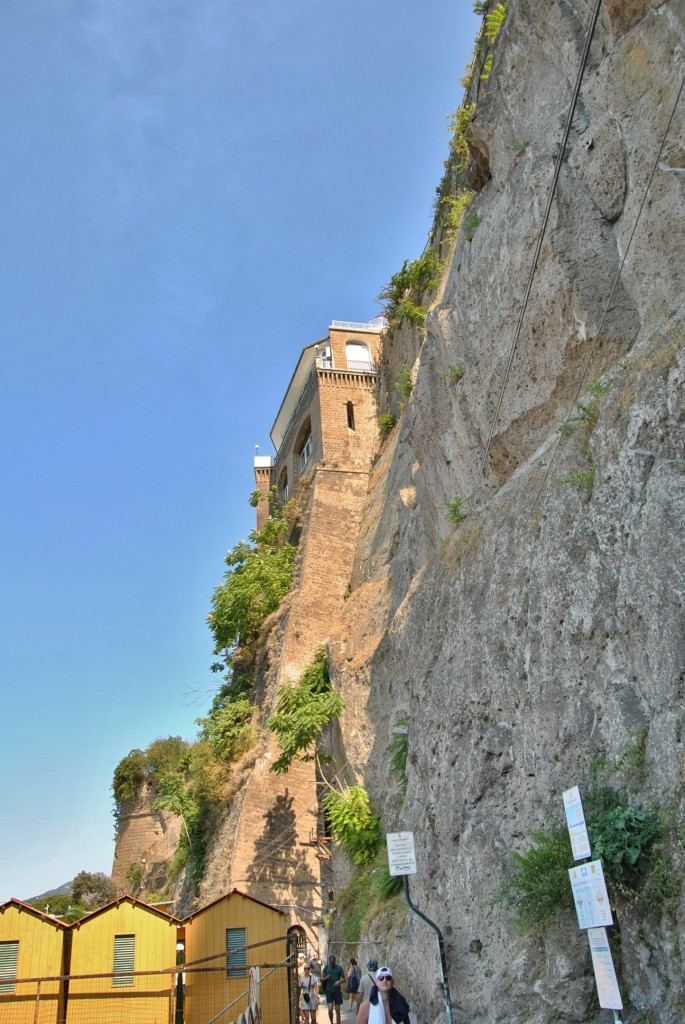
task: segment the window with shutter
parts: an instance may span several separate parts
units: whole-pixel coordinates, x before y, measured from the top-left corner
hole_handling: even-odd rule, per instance
[[[116,935],[114,941],[113,986],[133,985],[134,981],[132,972],[134,968],[134,957],[135,935]]]
[[[14,980],[17,974],[18,953],[19,947],[19,941],[4,941],[0,943],[0,994],[12,994],[15,990]]]
[[[243,977],[247,972],[246,928],[230,928],[226,930],[227,977]]]

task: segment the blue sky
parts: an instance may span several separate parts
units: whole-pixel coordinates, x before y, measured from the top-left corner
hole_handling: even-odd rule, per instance
[[[170,734],[192,738],[217,681],[209,672],[211,640],[205,621],[226,551],[252,529],[253,446],[270,455],[269,430],[302,346],[324,336],[331,319],[368,320],[379,312],[374,297],[405,259],[421,254],[430,224],[432,200],[448,147],[446,116],[460,103],[462,75],[479,25],[468,0],[432,0],[421,6],[395,0],[264,0],[251,4],[214,0],[4,0],[0,10],[0,238],[0,474],[0,668],[3,732],[0,756],[0,899],[30,897],[65,882],[81,869],[110,872],[113,850],[110,784],[115,763],[131,749]]]

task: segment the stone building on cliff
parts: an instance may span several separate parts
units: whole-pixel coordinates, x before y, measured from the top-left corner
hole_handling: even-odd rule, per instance
[[[255,481],[264,498],[257,506],[257,527],[267,519],[273,487],[280,501],[289,499],[305,485],[296,581],[280,616],[280,627],[269,640],[271,668],[263,712],[266,719],[279,686],[297,682],[337,623],[347,592],[368,488],[369,472],[378,441],[376,394],[377,368],[384,321],[363,324],[334,321],[326,338],[303,349],[270,433],[276,455],[255,457]],[[324,939],[319,930],[328,898],[328,847],[320,839],[322,831],[315,764],[295,761],[285,776],[268,770],[280,753],[271,734],[263,733],[255,763],[235,801],[227,859],[220,876],[200,894],[202,899],[214,898],[236,885],[247,895],[286,912],[290,928],[297,928],[315,949]]]
[[[255,456],[254,464],[256,487],[266,498],[257,505],[257,525],[260,529],[269,513],[268,493],[275,487],[279,501],[287,501],[294,493],[300,478],[313,476],[319,469],[366,474],[377,439],[375,387],[381,333],[386,323],[380,320],[370,323],[332,322],[327,337],[303,349],[272,428],[270,436],[277,456]]]

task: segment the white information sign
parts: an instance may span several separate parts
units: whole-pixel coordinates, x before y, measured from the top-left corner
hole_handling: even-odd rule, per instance
[[[579,788],[576,786],[563,793],[563,798],[567,824],[573,853],[574,860],[580,860],[591,856],[591,850],[589,837],[587,831]]]
[[[589,928],[588,934],[592,959],[598,994],[600,1007],[604,1009],[622,1010],[623,1006],[605,928]]]
[[[386,834],[389,866],[389,872],[391,876],[399,876],[417,873],[417,869],[413,833],[408,832]]]
[[[603,873],[601,860],[597,860],[568,869],[580,929],[594,928],[613,925],[613,920]]]

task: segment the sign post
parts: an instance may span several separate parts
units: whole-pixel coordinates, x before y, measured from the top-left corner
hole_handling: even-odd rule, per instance
[[[601,860],[579,864],[568,870],[580,929],[587,930],[600,1007],[613,1010],[615,1024],[621,1024],[620,1012],[623,1006],[605,927],[614,925]],[[575,787],[562,793],[569,835],[575,861],[586,860],[592,855],[579,788]]]
[[[409,885],[408,878],[410,874],[417,874],[417,869],[413,833],[408,832],[386,834],[386,839],[388,854],[389,872],[392,877],[403,877],[405,896],[408,907],[430,926],[437,933],[442,971],[442,981],[445,1005],[447,1024],[453,1024],[453,1015],[448,981],[444,939],[441,931],[438,926],[412,903],[409,892]]]

